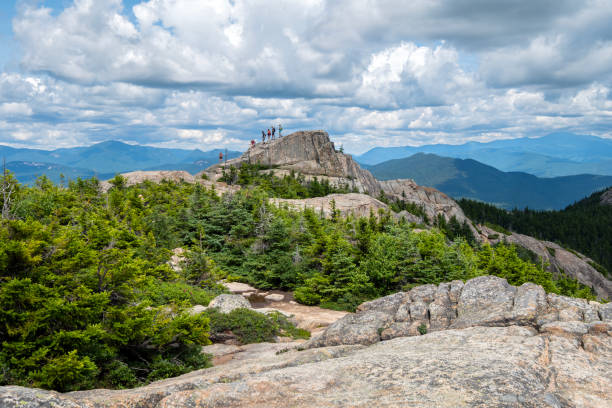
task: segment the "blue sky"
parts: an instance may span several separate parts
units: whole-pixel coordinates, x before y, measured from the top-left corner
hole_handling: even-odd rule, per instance
[[[205,149],[219,147],[244,149],[250,139],[273,124],[282,123],[286,130],[326,129],[347,152],[360,153],[374,146],[456,143],[542,135],[559,130],[612,138],[612,5],[607,0],[502,0],[493,2],[477,0],[430,1],[358,0],[149,0],[19,0],[0,3],[0,144],[48,149],[90,144],[110,139],[148,145]]]

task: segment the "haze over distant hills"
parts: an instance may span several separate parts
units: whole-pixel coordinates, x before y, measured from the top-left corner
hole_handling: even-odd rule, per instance
[[[393,147],[377,147],[355,158],[358,162],[371,165],[377,164],[387,160],[403,158],[418,153],[433,153],[441,156],[466,159],[473,159],[492,166],[503,171],[519,171],[529,173],[541,177],[552,177],[582,174],[589,174],[612,175],[612,140],[592,136],[578,135],[570,133],[553,133],[540,138],[523,138],[507,140],[500,140],[486,143],[472,142],[460,145],[438,144],[434,145]]]
[[[52,180],[58,182],[61,174],[70,180],[78,177],[87,178],[97,175],[101,179],[111,177],[116,173],[127,172],[137,170],[184,170],[191,173],[195,173],[219,161],[218,156],[222,149],[214,149],[209,151],[160,148],[127,144],[117,141],[108,141],[86,147],[64,148],[50,151],[31,149],[19,149],[6,146],[0,146],[0,159],[4,158],[7,164],[7,168],[12,171],[20,182],[29,183],[41,174],[45,174]],[[228,159],[237,157],[242,153],[235,151],[227,151]]]
[[[541,178],[522,172],[505,172],[471,159],[458,159],[438,156],[433,154],[419,153],[406,158],[391,160],[372,166],[366,166],[377,179],[384,180],[400,178],[411,178],[421,185],[434,187],[454,198],[470,198],[494,204],[507,209],[528,207],[534,209],[561,209],[597,191],[612,185],[612,176],[588,175],[589,174],[549,178]]]

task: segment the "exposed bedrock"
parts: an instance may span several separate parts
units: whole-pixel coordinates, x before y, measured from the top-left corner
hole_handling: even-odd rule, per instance
[[[95,390],[63,394],[14,386],[0,387],[0,406],[9,408],[24,407],[143,407],[160,408],[183,407],[406,407],[611,407],[612,402],[612,305],[544,293],[540,286],[528,283],[516,288],[498,277],[482,276],[470,280],[422,286],[361,304],[357,313],[347,315],[333,324],[320,336],[304,344],[260,344],[245,346],[229,363],[130,390]]]

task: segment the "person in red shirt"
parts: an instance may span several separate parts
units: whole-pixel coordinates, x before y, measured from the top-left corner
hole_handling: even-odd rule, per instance
[[[268,139],[269,142],[271,139],[271,132],[269,128],[267,133]]]

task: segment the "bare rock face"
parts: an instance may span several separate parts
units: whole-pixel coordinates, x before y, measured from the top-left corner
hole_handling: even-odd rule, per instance
[[[601,204],[604,205],[612,205],[612,189],[608,189],[607,191],[602,194],[601,199]]]
[[[131,186],[139,184],[146,181],[150,181],[155,183],[159,183],[164,180],[174,181],[177,182],[184,181],[190,183],[195,183],[195,177],[185,171],[135,171],[121,174],[126,180],[126,186]],[[107,181],[103,181],[101,184],[101,188],[103,192],[107,191],[113,186]]]
[[[454,216],[461,223],[466,222],[471,226],[471,222],[466,216],[458,204],[452,199],[445,194],[434,188],[421,186],[411,179],[398,179],[394,180],[379,181],[381,188],[386,195],[394,199],[403,200],[422,206],[429,220],[435,219],[438,215],[442,215],[448,221]]]
[[[378,209],[388,210],[388,206],[380,201],[368,195],[355,193],[347,194],[331,194],[324,197],[317,197],[305,199],[288,199],[274,198],[270,199],[270,203],[280,206],[286,206],[298,210],[302,210],[306,208],[312,208],[316,213],[323,212],[325,217],[330,217],[332,212],[332,201],[334,202],[336,210],[343,216],[351,214],[358,217],[368,217],[371,210],[374,214],[378,214]]]
[[[612,282],[595,269],[589,262],[594,262],[589,258],[576,252],[571,252],[567,250],[555,243],[547,241],[541,241],[530,236],[514,233],[507,235],[499,233],[485,226],[478,226],[484,239],[494,243],[504,241],[511,244],[515,244],[525,248],[533,252],[539,257],[543,259],[544,263],[548,263],[550,270],[554,273],[563,273],[577,280],[581,283],[592,288],[599,297],[609,300],[612,299]]]
[[[381,190],[379,184],[369,171],[363,169],[348,155],[336,151],[333,143],[329,138],[328,133],[322,130],[299,131],[267,143],[259,143],[238,158],[227,161],[226,166],[237,165],[244,163],[258,163],[264,165],[278,166],[282,170],[292,170],[307,175],[324,176],[338,178],[346,181],[360,192],[366,192],[377,197]],[[219,170],[222,165],[215,165],[208,169],[207,172]]]
[[[183,182],[193,184],[197,183],[209,188],[214,188],[220,194],[227,192],[237,191],[240,186],[229,186],[224,183],[213,181],[205,180],[201,178],[201,173],[195,176],[192,175],[185,171],[161,171],[137,171],[126,173],[122,173],[121,175],[125,180],[126,186],[133,186],[147,181],[155,183],[160,183],[164,181]],[[102,192],[107,192],[112,186],[109,180],[100,182],[100,188]]]
[[[308,341],[304,347],[322,347],[343,344],[372,344],[376,342],[375,332],[381,337],[378,341],[398,337],[419,335],[423,331],[438,331],[448,329],[462,329],[478,326],[504,326],[521,325],[537,331],[544,326],[564,322],[582,322],[586,327],[602,322],[612,322],[612,304],[604,304],[552,294],[546,294],[541,286],[528,282],[518,287],[510,286],[505,279],[493,276],[481,276],[467,281],[463,286],[457,281],[436,285],[425,285],[413,288],[409,293],[400,292],[362,304],[358,308],[356,314],[350,314],[333,323],[320,335]],[[576,329],[568,327],[568,333],[574,333]]]
[[[472,407],[608,407],[612,406],[612,306],[544,293],[540,286],[527,283],[517,288],[496,277],[478,277],[461,285],[459,281],[419,287],[362,304],[356,314],[349,314],[328,328],[318,339],[306,343],[258,344],[239,347],[213,345],[206,348],[221,365],[130,390],[94,390],[63,394],[14,386],[0,387],[0,406],[10,408],[75,407],[141,407],[145,408],[202,407],[370,407],[374,406],[395,407]],[[441,317],[449,317],[451,327],[456,321],[471,322],[473,326],[460,329],[444,328],[429,331]],[[573,316],[578,320],[558,320],[561,315]],[[587,316],[597,316],[601,320],[586,322]]]

